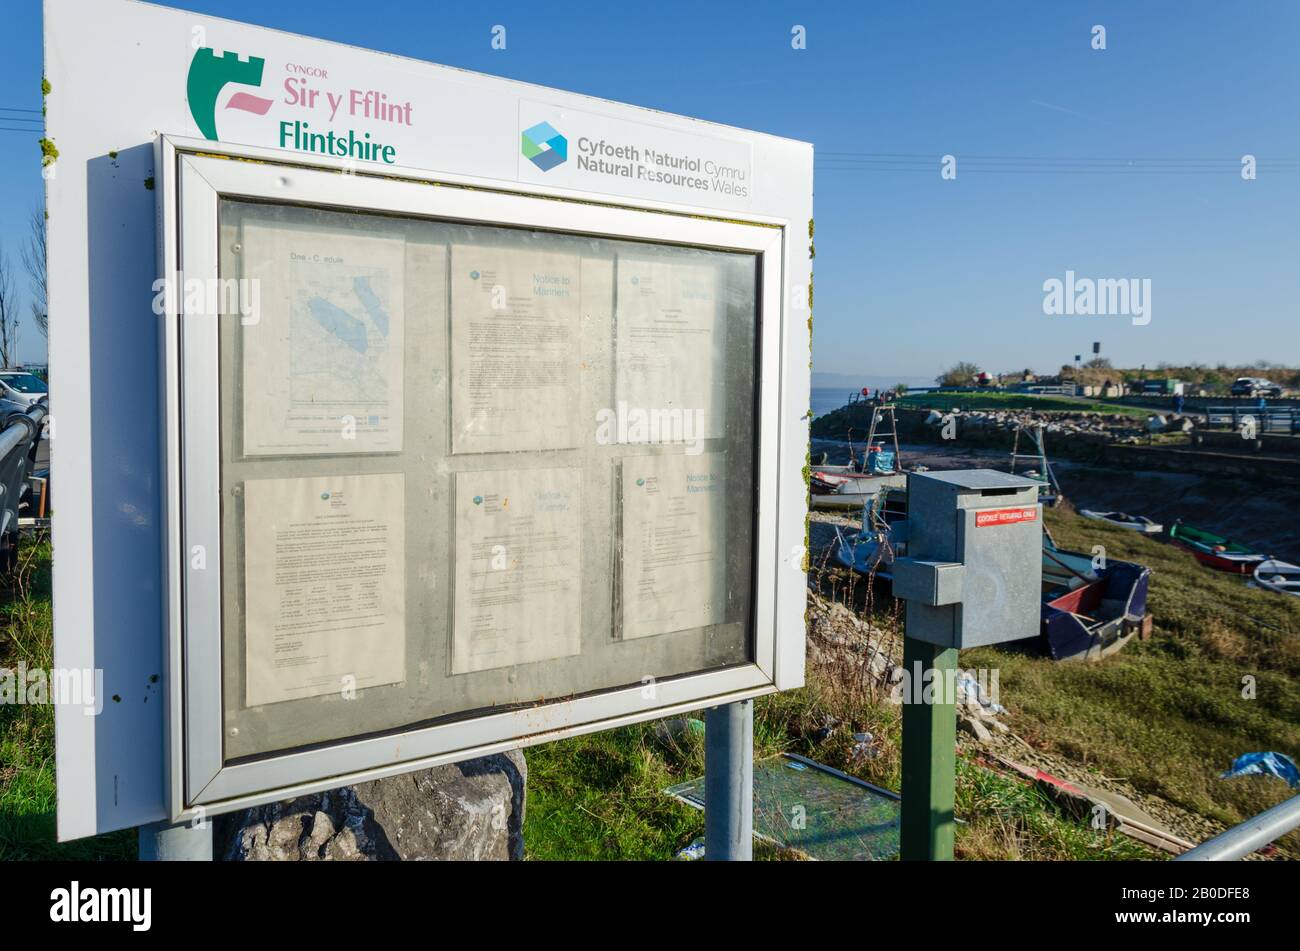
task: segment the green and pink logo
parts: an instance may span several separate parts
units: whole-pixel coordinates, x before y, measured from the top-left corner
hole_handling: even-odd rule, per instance
[[[241,58],[237,53],[225,52],[219,59],[212,48],[205,47],[197,50],[190,64],[187,82],[187,96],[191,114],[205,138],[215,141],[219,138],[216,122],[217,101],[225,86],[232,83],[245,86],[260,87],[263,79],[265,59],[257,57]],[[241,90],[231,97],[224,108],[266,116],[274,101]]]
[[[521,137],[521,153],[543,172],[547,171],[567,161],[567,139],[547,122],[541,122],[523,131]]]

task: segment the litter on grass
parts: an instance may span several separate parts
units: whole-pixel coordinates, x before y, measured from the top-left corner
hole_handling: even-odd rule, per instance
[[[753,767],[754,837],[815,860],[842,861],[888,860],[898,856],[900,796],[796,754],[784,754],[756,761]],[[695,808],[705,809],[704,778],[700,777],[668,788],[664,792]]]
[[[1257,774],[1272,775],[1285,781],[1292,788],[1296,788],[1300,783],[1300,770],[1292,759],[1285,754],[1273,752],[1252,752],[1237,757],[1227,771],[1221,774],[1221,778],[1234,778],[1245,775]]]

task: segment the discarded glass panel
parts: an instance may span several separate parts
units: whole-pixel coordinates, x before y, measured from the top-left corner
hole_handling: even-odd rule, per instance
[[[900,800],[898,795],[795,754],[782,754],[753,763],[754,835],[762,840],[802,853],[811,859],[833,861],[889,860],[897,856],[899,849],[899,820]],[[705,808],[705,785],[703,776],[668,788],[666,793],[696,808]]]

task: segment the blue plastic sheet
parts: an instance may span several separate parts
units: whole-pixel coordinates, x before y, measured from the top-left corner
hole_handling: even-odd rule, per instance
[[[1300,770],[1292,759],[1285,754],[1273,752],[1252,752],[1240,756],[1235,759],[1228,771],[1221,774],[1221,778],[1234,778],[1239,776],[1257,774],[1273,775],[1287,782],[1292,789],[1300,785]]]

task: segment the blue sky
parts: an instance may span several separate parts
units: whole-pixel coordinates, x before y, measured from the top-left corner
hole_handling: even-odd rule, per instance
[[[243,0],[190,0],[173,6],[803,139],[817,146],[814,368],[820,372],[924,378],[961,359],[991,370],[1053,370],[1097,341],[1117,365],[1255,360],[1300,363],[1300,10],[1293,0],[1066,2],[677,3],[633,4],[441,3]],[[1152,321],[1143,327],[1122,318],[1045,316],[1043,282],[1069,270],[1082,277],[1150,279]],[[39,2],[19,0],[7,11],[0,43],[0,107],[38,110],[41,55]],[[0,242],[15,260],[41,189],[36,136],[0,131]],[[23,330],[22,358],[43,357],[43,341],[31,326]],[[1237,170],[1242,154],[1258,156],[1258,180],[1244,182]],[[797,23],[807,28],[807,50],[792,50],[789,30]],[[492,25],[507,26],[507,50],[490,49]],[[957,179],[940,177],[940,156],[957,156]],[[1093,25],[1106,27],[1106,50],[1092,49]],[[1123,170],[1096,160],[1139,160]]]

